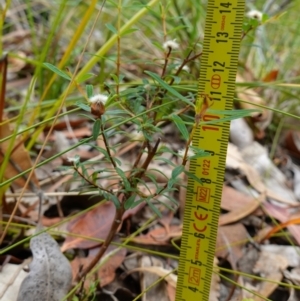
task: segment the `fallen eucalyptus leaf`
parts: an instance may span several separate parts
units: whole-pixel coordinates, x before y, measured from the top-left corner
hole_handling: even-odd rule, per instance
[[[57,243],[48,233],[44,232],[32,238],[30,242],[30,248],[33,255],[33,259],[29,266],[31,271],[23,281],[20,288],[17,301],[60,301],[68,292],[70,288],[72,279],[72,273],[70,263],[61,252]]]

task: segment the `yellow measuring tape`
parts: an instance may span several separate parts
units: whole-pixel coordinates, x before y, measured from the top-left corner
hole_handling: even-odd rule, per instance
[[[234,94],[242,25],[244,13],[244,0],[208,0],[205,28],[205,33],[197,99],[196,104],[196,118],[200,123],[193,136],[192,145],[205,150],[212,156],[191,160],[190,165],[190,172],[200,179],[202,184],[189,177],[186,199],[181,247],[176,294],[176,301],[184,300],[189,301],[209,301],[209,296],[218,226],[218,222],[224,177],[227,148],[229,136],[229,122],[211,123],[202,123],[200,122],[216,121],[224,117],[218,110],[231,110]],[[210,112],[206,112],[209,107]]]

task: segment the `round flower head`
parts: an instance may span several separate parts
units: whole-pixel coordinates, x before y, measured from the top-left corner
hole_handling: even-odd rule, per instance
[[[89,102],[92,104],[93,103],[97,103],[101,102],[104,106],[106,102],[107,102],[108,98],[109,97],[103,94],[97,94],[89,98]]]
[[[247,17],[258,20],[259,21],[261,21],[263,16],[263,13],[257,10],[252,10],[247,13]]]
[[[166,41],[163,45],[163,47],[166,51],[175,50],[179,48],[179,44],[175,41],[177,40],[170,40]]]
[[[92,96],[89,100],[91,107],[91,111],[96,117],[100,118],[105,112],[105,104],[108,99],[108,96],[102,94],[99,94]]]

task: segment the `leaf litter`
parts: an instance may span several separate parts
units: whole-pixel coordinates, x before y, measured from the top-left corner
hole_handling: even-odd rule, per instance
[[[285,284],[291,283],[299,287],[299,249],[300,239],[299,232],[299,174],[297,163],[286,163],[291,158],[281,154],[275,156],[278,161],[269,159],[269,148],[256,141],[266,137],[273,115],[270,110],[263,110],[261,114],[253,114],[251,118],[232,121],[231,136],[228,152],[217,243],[214,272],[211,287],[210,301],[241,300],[245,298],[256,300],[264,299],[298,301],[297,287],[286,288]],[[89,161],[101,174],[105,168],[104,155],[84,146],[59,157],[35,171],[33,182],[46,192],[55,191],[58,196],[47,198],[43,205],[43,213],[54,207],[50,217],[42,216],[41,221],[48,225],[57,225],[57,220],[64,225],[57,229],[59,244],[46,231],[30,239],[30,248],[33,259],[29,266],[29,272],[22,271],[24,266],[5,262],[1,257],[0,283],[7,279],[0,291],[0,300],[61,300],[70,290],[80,270],[88,264],[99,250],[108,233],[115,214],[115,207],[112,202],[100,203],[104,198],[94,200],[93,205],[97,206],[82,214],[90,206],[89,197],[85,196],[78,201],[87,205],[77,206],[72,193],[84,192],[91,188],[86,186],[68,170],[61,170],[61,166],[70,166],[69,160],[80,154],[80,162]],[[153,218],[153,213],[147,205],[139,205],[124,215],[112,244],[108,248],[95,273],[95,278],[85,279],[84,288],[88,290],[95,283],[99,282],[95,289],[98,297],[113,300],[132,300],[142,292],[141,300],[160,300],[173,301],[175,297],[177,259],[182,231],[182,217],[186,188],[180,185],[177,197],[181,206],[176,212],[161,207],[159,202],[165,202],[171,209],[173,204],[159,198],[155,206],[161,211],[169,211],[161,219]],[[70,120],[60,119],[50,140],[45,158],[71,147],[74,142],[92,135],[92,127],[90,121],[74,114]],[[121,136],[109,138],[118,145],[113,152],[114,157],[122,163],[119,167],[125,176],[138,153],[137,147],[140,137],[136,127],[130,133],[136,135],[136,141],[132,142]],[[32,167],[31,159],[21,140],[16,140],[15,149],[5,173],[5,178],[10,178]],[[141,181],[141,193],[152,195],[156,190],[148,180],[156,176],[158,183],[166,183],[166,179],[172,175],[172,169],[166,164],[156,161],[149,165],[149,175]],[[28,203],[29,195],[25,193],[19,209],[19,219],[25,225],[30,224],[30,219],[37,220],[37,206]],[[166,138],[163,145],[175,152],[184,146],[175,127],[166,124],[163,128]],[[283,147],[293,159],[299,159],[299,133],[295,130],[287,132]],[[263,92],[259,89],[239,88],[236,95],[242,100],[261,105],[269,104],[260,96]],[[102,186],[114,190],[121,178],[113,171],[107,173],[101,180]],[[25,256],[21,256],[19,251],[7,251],[5,255],[12,254],[20,259],[30,257],[29,248],[26,244],[20,247]],[[155,73],[151,72],[152,77],[159,80],[171,93],[187,102],[186,98],[165,84]],[[18,194],[26,181],[21,177],[14,181],[14,193]],[[274,81],[279,72],[274,70],[265,76],[264,82]],[[13,132],[6,126],[1,125],[1,140]],[[183,136],[188,135],[180,119],[173,115]],[[255,79],[239,74],[236,82],[244,83]],[[12,226],[23,239],[29,233]],[[179,163],[172,155],[164,159],[175,165]],[[104,141],[99,138],[94,145],[104,148]],[[94,170],[82,168],[83,173],[93,175]],[[186,176],[180,174],[180,184],[186,184]],[[69,193],[69,202],[63,201],[62,194]],[[1,161],[7,147],[8,141],[2,148]],[[9,236],[4,242],[3,248],[10,244]],[[10,87],[17,86],[18,81],[9,82]],[[234,271],[247,273],[249,275],[235,275]],[[237,285],[219,277],[224,275]],[[24,38],[29,35],[25,32],[18,32]],[[241,108],[254,108],[248,105],[244,103]],[[8,202],[14,202],[14,197],[7,197]],[[253,291],[240,290],[240,285]],[[22,70],[26,65],[20,64],[17,70]],[[41,135],[41,141],[45,138],[46,129]],[[7,35],[3,41],[9,41]],[[227,272],[229,267],[234,272]],[[126,133],[126,125],[122,128]],[[157,285],[150,287],[157,281]]]

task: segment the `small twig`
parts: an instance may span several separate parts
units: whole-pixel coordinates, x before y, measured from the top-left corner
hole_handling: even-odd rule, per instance
[[[0,123],[2,123],[4,115],[3,117],[3,115],[5,104],[5,97],[6,85],[7,67],[8,63],[8,59],[7,55],[4,55],[0,60],[1,79],[0,88]]]
[[[110,148],[107,141],[105,134],[105,130],[103,124],[102,119],[101,117],[101,122],[100,126],[101,130],[101,136],[102,134],[104,144],[110,160],[114,168],[116,168],[117,167],[115,161],[114,161],[110,151]]]
[[[162,71],[161,77],[162,79],[165,75],[169,59],[170,55],[172,51],[172,49],[173,48],[169,47],[168,51],[165,55],[164,64]]]
[[[242,41],[249,32],[255,28],[252,26],[246,31],[244,31],[242,32],[241,41]]]
[[[184,67],[187,63],[194,60],[202,55],[202,52],[199,53],[190,58],[188,57],[190,56],[192,51],[190,51],[190,52],[186,58],[184,59],[182,63],[178,68],[175,74],[175,76],[178,76]],[[173,76],[169,84],[170,85],[172,85],[174,83],[175,79]]]
[[[207,110],[211,105],[209,102],[210,97],[208,95],[204,94],[203,96],[202,94],[203,100],[203,102],[199,104],[196,104],[195,121],[188,140],[186,144],[185,152],[183,157],[182,164],[184,166],[185,166],[188,160],[188,153],[190,145],[191,145],[194,134],[200,123],[203,118],[204,115]]]
[[[24,222],[34,226],[37,226],[37,223],[27,218],[21,217],[15,215],[14,217],[13,215],[13,219],[17,221],[23,222],[24,224]],[[3,217],[5,218],[9,218],[12,216],[9,214],[3,214]]]
[[[144,151],[147,145],[147,143],[148,142],[144,141],[142,146],[136,159],[133,165],[132,170],[136,169],[140,161]]]
[[[140,171],[135,175],[133,176],[136,178],[142,178],[146,171],[153,158],[156,153],[161,140],[160,138],[159,138],[156,143],[152,150],[148,148],[148,155],[141,168],[140,167]],[[132,174],[131,175],[132,177]]]
[[[100,190],[104,191],[108,193],[110,193],[112,192],[99,186],[91,181],[86,177],[82,174],[76,166],[74,163],[73,167],[74,169],[78,174],[81,178],[82,178],[88,183],[92,186]]]

